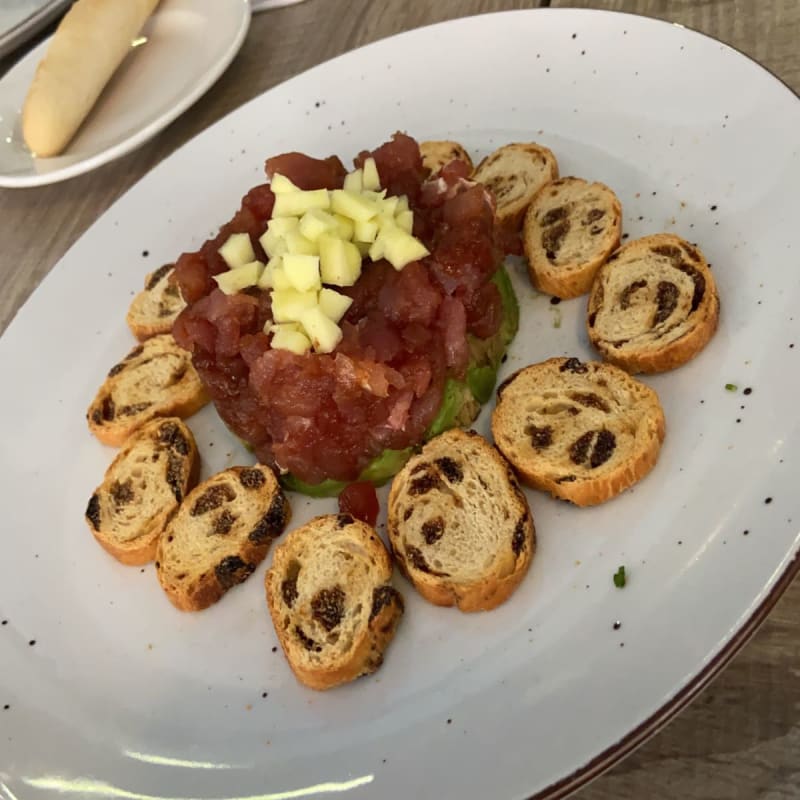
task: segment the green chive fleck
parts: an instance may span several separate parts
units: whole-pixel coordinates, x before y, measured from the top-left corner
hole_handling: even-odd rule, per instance
[[[554,313],[553,318],[553,327],[557,329],[561,328],[562,317],[560,309],[556,308],[557,309],[553,309]]]
[[[613,580],[614,584],[617,588],[623,588],[626,584],[626,572],[624,566],[620,566],[616,572],[613,576]]]
[[[731,392],[736,392],[738,388],[739,387],[735,384],[731,383],[727,383],[725,386],[726,391]]]

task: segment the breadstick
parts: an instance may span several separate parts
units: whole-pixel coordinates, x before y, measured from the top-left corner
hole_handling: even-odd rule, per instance
[[[78,0],[62,20],[37,70],[25,101],[22,117],[23,136],[27,145],[36,156],[45,157],[57,155],[64,150],[91,110],[103,89],[130,50],[131,44],[160,0]]]

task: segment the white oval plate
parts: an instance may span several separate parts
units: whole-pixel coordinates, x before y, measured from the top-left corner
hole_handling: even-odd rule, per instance
[[[52,271],[0,340],[0,463],[4,542],[0,568],[0,707],[0,776],[8,797],[255,798],[323,797],[512,799],[561,796],[622,756],[674,713],[740,646],[798,568],[800,498],[796,486],[800,441],[795,402],[800,391],[799,148],[800,102],[787,88],[741,54],[702,35],[641,17],[561,9],[482,16],[404,34],[357,51],[301,75],[242,107],[163,162],[105,214]],[[530,573],[510,602],[488,614],[467,615],[423,603],[400,578],[407,614],[378,674],[322,695],[299,687],[282,657],[264,604],[263,568],[214,607],[198,615],[175,612],[160,590],[152,568],[124,568],[97,547],[81,519],[87,500],[114,453],[90,438],[82,416],[106,370],[133,345],[123,315],[145,272],[196,246],[234,211],[243,192],[261,179],[264,157],[291,149],[347,157],[384,140],[396,129],[461,140],[477,158],[509,140],[537,140],[554,149],[564,173],[608,182],[621,197],[629,236],[669,229],[700,243],[717,274],[723,309],[719,332],[699,358],[675,372],[646,379],[661,395],[668,421],[668,436],[656,469],[632,491],[601,507],[580,510],[530,492],[540,545]],[[556,354],[592,357],[584,331],[584,298],[554,306],[531,290],[519,265],[513,270],[524,317],[504,372]],[[250,458],[237,448],[210,408],[192,418],[207,473]],[[335,501],[293,497],[294,524],[335,507]],[[628,570],[628,586],[616,589],[611,577],[621,564]],[[477,426],[487,431],[488,408]]]
[[[50,158],[35,158],[25,144],[21,129],[21,109],[36,69],[49,44],[49,39],[36,46],[0,80],[0,186],[13,188],[43,185],[83,174],[131,151],[151,138],[182,113],[207,91],[225,70],[241,47],[250,24],[250,7],[247,0],[162,0],[142,31],[143,44],[134,48],[114,75],[79,131],[63,154]]]

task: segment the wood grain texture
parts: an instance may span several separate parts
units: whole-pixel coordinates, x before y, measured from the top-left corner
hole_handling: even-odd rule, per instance
[[[54,186],[23,190],[0,190],[4,237],[0,269],[0,331],[4,330],[12,316],[43,277],[84,230],[129,187],[182,144],[249,99],[315,64],[371,41],[418,26],[462,16],[505,9],[533,7],[538,3],[499,0],[309,0],[299,5],[256,16],[243,49],[224,76],[201,100],[155,139],[137,151],[90,174]],[[758,634],[695,702],[642,748],[576,796],[582,800],[782,800],[800,798],[800,582],[794,582]],[[603,8],[650,15],[686,25],[719,38],[762,62],[795,90],[800,92],[800,0],[550,0],[549,5]],[[0,61],[0,74],[10,65]]]

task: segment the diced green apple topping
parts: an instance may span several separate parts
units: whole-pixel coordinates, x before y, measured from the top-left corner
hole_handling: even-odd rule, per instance
[[[275,174],[270,184],[275,197],[273,214],[259,242],[269,259],[266,265],[257,260],[248,233],[232,234],[218,251],[230,270],[214,277],[221,291],[232,294],[254,286],[271,292],[272,321],[265,326],[265,333],[271,335],[271,347],[302,355],[312,349],[318,353],[331,353],[343,338],[339,324],[353,300],[329,286],[346,287],[354,285],[361,276],[363,258],[387,259],[397,271],[429,254],[423,243],[413,236],[413,215],[406,196],[388,196],[380,184],[380,177],[374,159],[368,157],[363,167],[348,174],[341,190],[301,190],[287,177]]]

